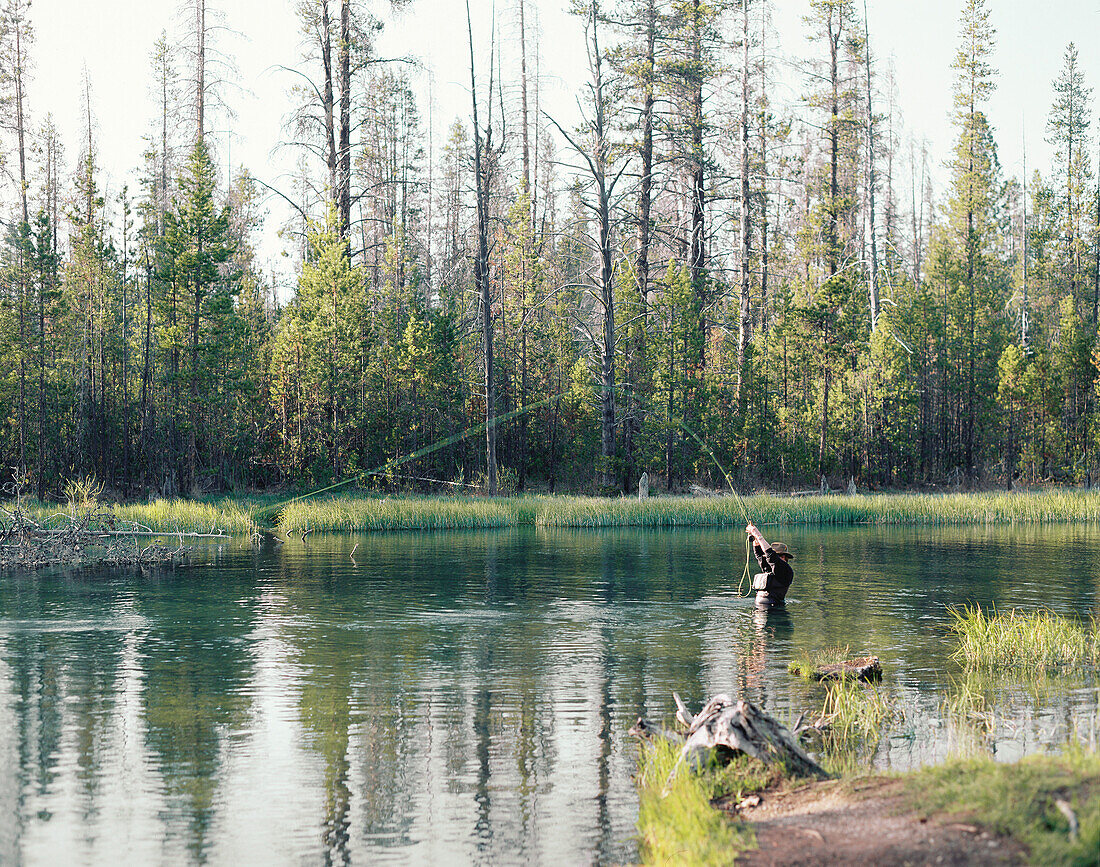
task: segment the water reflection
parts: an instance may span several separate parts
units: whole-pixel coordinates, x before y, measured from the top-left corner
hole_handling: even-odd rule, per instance
[[[907,711],[875,760],[898,769],[938,759],[951,750],[979,750],[1009,759],[1073,737],[1096,740],[1096,675],[1061,678],[979,677],[950,663],[946,605],[964,602],[1051,608],[1066,614],[1100,613],[1100,537],[1094,527],[787,531],[801,558],[786,608],[759,609],[735,592],[745,553],[741,535],[714,531],[533,531],[368,535],[261,547],[212,546],[178,569],[3,576],[0,582],[0,842],[1,863],[176,862],[618,863],[634,857],[634,747],[626,732],[637,716],[670,719],[673,688],[695,707],[715,691],[744,695],[787,720],[820,704],[820,690],[786,674],[793,654],[838,644],[880,655],[887,674],[882,684]],[[1069,546],[1081,554],[1070,563],[1058,555]],[[1048,564],[1064,564],[1053,586]]]

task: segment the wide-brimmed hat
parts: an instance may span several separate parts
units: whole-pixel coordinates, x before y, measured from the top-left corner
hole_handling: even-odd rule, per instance
[[[771,547],[776,554],[785,555],[794,560],[794,556],[785,543],[778,542],[772,544]]]

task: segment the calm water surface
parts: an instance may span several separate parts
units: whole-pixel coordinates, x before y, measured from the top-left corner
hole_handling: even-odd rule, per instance
[[[935,761],[954,749],[981,749],[1007,760],[1075,738],[1096,738],[1098,689],[1096,674],[1022,681],[1016,675],[968,679],[950,659],[946,606],[965,602],[1051,609],[1078,617],[1100,613],[1100,530],[1088,527],[794,530],[783,535],[797,552],[796,577],[785,612],[763,614],[735,594],[744,556],[743,535],[721,531],[515,531],[343,536],[253,550],[238,543],[197,549],[186,564],[172,569],[0,574],[0,863],[619,863],[635,857],[635,745],[626,732],[638,716],[670,719],[674,688],[694,707],[719,690],[750,698],[785,720],[821,705],[821,691],[787,675],[786,664],[797,652],[839,644],[879,654],[887,671],[883,685],[906,711],[874,758],[877,766],[903,769]],[[984,723],[956,719],[944,706],[963,686],[986,693],[994,714]]]

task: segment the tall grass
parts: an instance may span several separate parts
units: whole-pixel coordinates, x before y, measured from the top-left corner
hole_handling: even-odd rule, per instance
[[[209,532],[212,527],[229,534],[248,533],[258,524],[269,524],[291,533],[416,529],[497,528],[524,525],[571,528],[742,526],[745,520],[737,499],[731,496],[703,497],[606,498],[569,496],[467,497],[457,496],[383,497],[362,495],[321,497],[282,504],[274,497],[229,497],[207,500],[159,499],[149,503],[103,506],[120,520],[133,521],[157,532]],[[1100,492],[1063,490],[1035,493],[962,494],[941,495],[913,494],[806,497],[757,495],[744,498],[745,510],[756,524],[785,525],[948,525],[1059,522],[1100,522]],[[31,514],[44,515],[63,511],[66,507],[23,501]]]
[[[343,496],[301,500],[282,507],[270,506],[266,514],[256,513],[286,532],[499,527],[532,524],[540,526],[573,528],[739,526],[746,521],[736,498],[729,496],[698,498],[687,497],[615,498],[564,496],[524,496],[509,498],[456,497],[396,497]],[[745,511],[757,524],[800,525],[943,525],[1085,522],[1100,522],[1100,492],[1059,490],[1033,493],[933,494],[904,494],[804,497],[757,495],[744,498]]]
[[[430,530],[472,528],[499,528],[534,522],[528,512],[532,500],[447,498],[390,498],[336,497],[323,500],[306,500],[286,505],[278,515],[278,528],[285,532],[327,532],[418,529]]]
[[[843,776],[865,769],[872,760],[887,726],[899,715],[900,711],[893,697],[874,686],[869,686],[850,679],[842,679],[837,681],[828,681],[820,717],[822,728],[817,752],[822,765],[833,774]]]
[[[24,499],[20,505],[28,515],[39,522],[54,520],[71,515],[74,508],[80,510],[91,508],[98,510],[103,529],[108,529],[113,520],[116,530],[132,529],[157,533],[170,533],[247,535],[257,528],[252,516],[252,505],[246,501],[228,498],[209,501],[158,499],[147,503],[119,504],[96,503],[92,501],[66,504],[43,503],[32,499]]]
[[[950,626],[960,644],[953,656],[967,664],[984,666],[1001,665],[1052,669],[1064,666],[1100,664],[1100,625],[1094,620],[1086,626],[1047,610],[1028,612],[1013,609],[1006,614],[999,614],[994,610],[988,613],[978,606],[949,609],[953,620]]]
[[[208,502],[177,499],[172,500],[158,499],[148,503],[109,506],[109,510],[118,520],[136,523],[155,532],[175,532],[237,535],[250,533],[257,527],[252,515],[252,507],[246,502],[226,498]]]
[[[665,787],[679,754],[678,746],[664,739],[642,744],[637,779],[639,798],[638,830],[643,864],[727,865],[734,862],[737,853],[753,847],[756,842],[751,828],[735,821],[713,806],[713,799],[732,793],[739,795],[765,788],[771,780],[761,765],[740,757],[724,768],[708,767],[694,773],[682,766],[666,792]]]
[[[841,741],[872,741],[877,743],[885,727],[894,717],[897,712],[896,704],[890,696],[874,686],[866,686],[849,679],[829,681],[821,715],[828,720],[832,736]]]

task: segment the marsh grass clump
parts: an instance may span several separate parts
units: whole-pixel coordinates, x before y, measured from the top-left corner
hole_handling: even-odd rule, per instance
[[[904,778],[908,798],[914,808],[926,815],[942,812],[956,814],[961,820],[972,819],[996,833],[1013,836],[1027,847],[1030,859],[1034,864],[1095,865],[1100,851],[1100,755],[1072,743],[1059,755],[1029,755],[1013,765],[999,763],[989,756],[948,759],[944,764],[922,769]],[[1078,825],[1074,830],[1071,814]]]
[[[94,518],[93,529],[114,530],[126,529],[137,533],[205,535],[248,535],[256,529],[257,523],[253,516],[254,506],[250,501],[226,497],[207,501],[159,498],[146,503],[112,504],[99,502],[93,498],[84,498],[77,489],[65,505],[60,505],[24,499],[22,505],[27,514],[47,526],[55,527],[60,523],[74,520],[79,516],[91,514]]]
[[[947,717],[970,723],[977,723],[986,729],[990,727],[993,715],[991,701],[984,683],[972,677],[967,676],[960,679],[953,679],[950,689],[943,701],[943,710]]]
[[[1086,626],[1046,609],[1033,612],[1027,612],[1014,609],[1005,614],[998,614],[995,609],[988,613],[978,605],[949,609],[952,619],[950,626],[960,644],[953,656],[968,665],[981,666],[1013,666],[1054,669],[1066,666],[1095,666],[1100,663],[1100,629],[1094,619]]]
[[[829,681],[821,715],[828,721],[832,737],[846,741],[856,740],[877,742],[885,726],[894,719],[898,710],[893,698],[876,687],[863,685],[853,680]]]
[[[809,680],[817,670],[828,665],[838,665],[849,659],[850,649],[848,645],[839,645],[815,651],[801,650],[798,656],[788,664],[788,671],[794,675]]]
[[[831,773],[841,776],[853,773],[865,767],[876,750],[886,729],[901,713],[895,699],[878,688],[852,679],[827,681],[826,692],[820,716],[811,732],[816,730],[819,738],[818,750],[822,765]]]
[[[531,518],[524,519],[532,508],[524,499],[441,497],[336,497],[319,500],[305,500],[292,503],[282,508],[278,516],[278,528],[285,533],[396,530],[488,529],[514,526],[520,523],[533,523]]]
[[[116,505],[109,510],[118,520],[128,522],[154,533],[177,533],[211,535],[249,535],[257,525],[247,504],[229,498],[224,498],[208,502],[178,499],[157,499],[148,503]]]
[[[954,738],[953,752],[960,756],[978,754],[988,754],[991,750],[996,721],[994,710],[995,704],[991,694],[993,689],[988,678],[982,676],[974,669],[966,669],[961,678],[953,678],[941,705],[943,716],[950,726],[949,730]]]
[[[777,782],[777,771],[745,756],[738,756],[724,766],[713,764],[691,773],[682,768],[665,789],[679,756],[679,746],[664,738],[642,744],[637,779],[640,800],[638,826],[643,864],[678,864],[723,865],[732,863],[738,853],[755,846],[755,837],[750,827],[733,820],[715,807],[714,800],[728,796],[738,797],[768,788]]]

